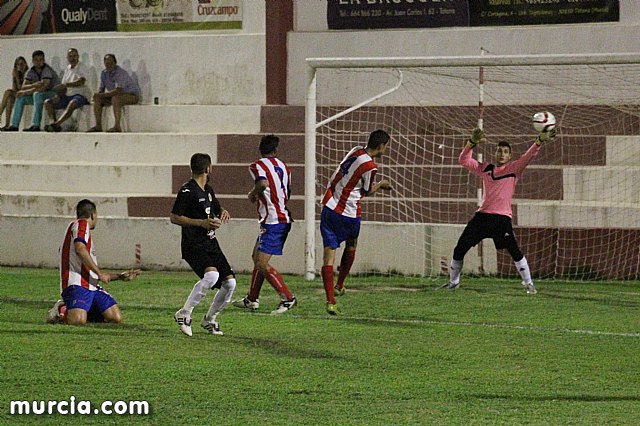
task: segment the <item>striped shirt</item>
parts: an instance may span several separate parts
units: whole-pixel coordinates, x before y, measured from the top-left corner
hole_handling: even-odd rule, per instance
[[[534,143],[521,157],[515,160],[499,166],[488,163],[480,163],[472,157],[472,150],[468,147],[464,148],[459,157],[459,163],[474,174],[480,177],[483,182],[483,199],[480,208],[476,211],[484,213],[503,215],[512,218],[512,201],[516,186],[518,181],[528,164],[537,154],[539,150],[539,146]]]
[[[337,213],[344,216],[354,218],[360,218],[361,212],[360,199],[368,194],[371,190],[377,169],[376,164],[363,147],[357,146],[347,154],[331,177],[322,201],[322,204]]]
[[[250,165],[249,171],[255,183],[265,179],[268,182],[266,188],[259,198],[257,204],[257,208],[260,224],[292,223],[291,215],[287,208],[287,203],[291,193],[290,189],[291,173],[287,165],[282,161],[275,157],[263,157]]]
[[[97,264],[95,253],[95,249],[92,243],[90,228],[87,219],[78,219],[73,221],[68,225],[60,251],[60,279],[61,291],[72,285],[81,286],[90,290],[95,291],[98,280],[98,276],[86,266],[78,255],[75,249],[75,242],[80,242],[85,244],[95,264]]]

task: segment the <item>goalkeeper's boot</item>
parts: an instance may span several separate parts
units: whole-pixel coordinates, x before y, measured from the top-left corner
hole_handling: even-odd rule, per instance
[[[334,296],[341,296],[345,294],[346,292],[346,287],[344,284],[340,287],[336,286],[334,288]]]
[[[454,283],[449,282],[449,283],[444,284],[438,288],[441,289],[448,289],[452,291],[456,290],[459,285],[459,281],[458,283]]]
[[[201,323],[201,325],[209,334],[222,336],[224,334],[221,330],[218,322],[214,321],[210,321],[206,319],[206,316]]]
[[[522,284],[528,294],[536,294],[537,292],[537,291],[533,283],[534,282],[527,284],[524,282],[522,282]]]
[[[337,305],[338,304],[332,304],[329,302],[327,302],[326,305],[326,312],[330,315],[336,316],[341,315],[341,313]]]
[[[191,326],[192,320],[189,315],[188,315],[181,309],[175,313],[174,318],[178,324],[182,333],[190,337],[192,336],[192,331]]]
[[[56,324],[62,322],[63,316],[62,311],[61,313],[61,308],[65,306],[64,302],[61,300],[57,300],[54,305],[47,313],[45,317],[45,322],[49,324]]]
[[[290,301],[286,300],[282,300],[279,304],[277,308],[271,312],[272,315],[276,315],[285,313],[287,312],[295,306],[297,305],[297,300],[294,296]]]
[[[251,301],[247,296],[243,298],[232,302],[233,306],[235,306],[241,308],[249,309],[254,311],[258,309],[259,307],[259,300]]]

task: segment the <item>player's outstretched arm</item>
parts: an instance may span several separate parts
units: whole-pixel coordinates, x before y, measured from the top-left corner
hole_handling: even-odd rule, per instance
[[[190,226],[197,227],[202,227],[208,230],[217,229],[221,226],[222,222],[218,217],[201,219],[191,218],[185,216],[177,215],[171,212],[170,217],[171,223],[184,227]]]
[[[122,272],[118,274],[113,274],[114,276],[110,279],[114,280],[131,281],[137,278],[142,272],[140,269],[130,269],[130,270]]]
[[[552,130],[540,132],[535,142],[538,146],[539,146],[554,139],[556,135],[556,130],[554,127]]]

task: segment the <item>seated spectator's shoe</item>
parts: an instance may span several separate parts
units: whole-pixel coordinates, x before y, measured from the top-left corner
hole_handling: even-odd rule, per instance
[[[87,133],[98,132],[102,132],[102,128],[100,127],[94,126],[87,130]]]
[[[24,128],[23,131],[28,132],[40,132],[41,130],[39,126],[31,125],[33,126],[27,127],[29,128]]]
[[[537,292],[537,291],[533,283],[533,282],[526,284],[523,281],[522,284],[528,294],[536,294]]]
[[[190,337],[192,336],[192,331],[191,327],[192,319],[180,309],[175,313],[174,318],[178,324],[181,332]]]
[[[3,128],[2,131],[9,132],[15,132],[19,130],[18,127],[10,125]]]
[[[294,307],[297,303],[297,301],[295,297],[290,301],[284,300],[280,302],[277,308],[270,313],[273,315],[282,314],[287,312]]]
[[[58,125],[54,123],[52,124],[46,125],[44,129],[48,132],[61,132],[62,130],[61,126]]]
[[[62,312],[61,314],[60,308],[65,305],[62,300],[58,300],[54,305],[47,313],[45,318],[45,322],[49,324],[56,324],[62,321],[63,317]]]
[[[249,309],[254,311],[258,309],[259,307],[259,300],[254,301],[248,300],[248,296],[239,300],[233,301],[232,304],[236,307]]]
[[[330,315],[336,316],[341,315],[341,313],[337,305],[336,304],[332,304],[329,302],[327,302],[326,305],[326,312]]]
[[[201,325],[209,334],[222,336],[224,334],[221,330],[218,322],[214,321],[209,321],[205,318],[201,323]]]
[[[335,286],[334,289],[334,296],[341,296],[345,294],[346,292],[346,286],[343,285],[342,287]]]
[[[118,128],[114,127],[111,128],[106,131],[108,133],[118,133],[122,132],[122,130]]]

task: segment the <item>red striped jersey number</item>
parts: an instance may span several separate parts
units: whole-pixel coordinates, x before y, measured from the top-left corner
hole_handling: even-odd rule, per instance
[[[347,176],[349,172],[349,170],[352,164],[356,161],[357,157],[353,156],[344,161],[340,164],[340,168],[343,176]]]
[[[286,189],[283,182],[284,182],[284,172],[282,168],[276,165],[274,168],[275,171],[279,177],[280,181],[280,187],[284,194],[286,194]]]

